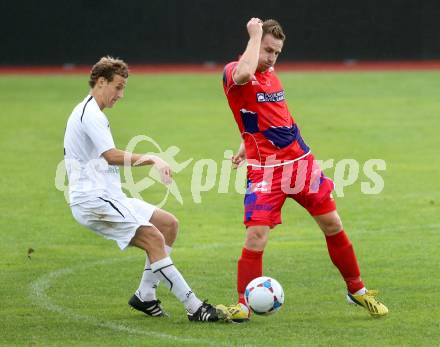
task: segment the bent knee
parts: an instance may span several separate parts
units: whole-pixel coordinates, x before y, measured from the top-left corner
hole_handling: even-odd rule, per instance
[[[164,237],[162,234],[156,227],[152,226],[142,226],[138,228],[138,230],[136,236],[141,239],[145,242],[151,245],[158,246],[163,246],[165,242]]]
[[[175,216],[171,215],[167,224],[169,231],[175,235],[177,235],[179,228],[179,222],[177,218]]]
[[[342,223],[339,218],[338,220],[333,220],[328,222],[321,225],[321,227],[323,231],[326,235],[331,235],[335,234],[339,232],[343,229]]]
[[[245,244],[246,248],[253,249],[257,249],[259,250],[264,248],[267,242],[268,231],[264,228],[254,228],[252,229],[248,229],[246,237],[246,241]]]

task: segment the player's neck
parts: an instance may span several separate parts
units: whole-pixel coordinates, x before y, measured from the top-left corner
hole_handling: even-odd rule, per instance
[[[100,90],[92,89],[91,88],[90,95],[94,98],[98,105],[101,111],[105,108],[105,105],[103,101],[103,95],[98,91]]]

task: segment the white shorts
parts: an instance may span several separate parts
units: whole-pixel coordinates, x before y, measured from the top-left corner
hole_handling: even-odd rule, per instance
[[[140,226],[151,226],[150,220],[156,208],[155,206],[135,198],[118,198],[116,199],[103,196],[97,199],[71,206],[72,213],[76,221],[102,236],[108,239],[115,240],[122,251],[126,248]]]

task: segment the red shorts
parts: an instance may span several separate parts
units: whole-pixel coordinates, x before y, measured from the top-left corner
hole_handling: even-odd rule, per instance
[[[331,193],[334,187],[332,180],[326,177],[321,170],[313,155],[311,154],[302,159],[286,165],[270,168],[266,167],[260,168],[248,166],[247,179],[247,189],[244,201],[244,223],[247,227],[255,225],[267,225],[271,227],[281,223],[281,209],[287,197],[292,198],[302,206],[313,216],[324,214],[336,210],[336,205]]]

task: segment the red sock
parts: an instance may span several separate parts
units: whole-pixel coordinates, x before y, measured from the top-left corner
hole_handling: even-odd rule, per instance
[[[239,303],[245,304],[244,294],[247,284],[254,279],[258,277],[262,276],[262,263],[263,251],[255,251],[243,248],[241,257],[238,261],[237,282],[237,289],[239,297]]]
[[[348,291],[353,294],[365,286],[360,277],[360,272],[355,253],[350,241],[343,229],[339,233],[329,236],[325,236],[330,257],[333,263],[339,270],[346,283]]]

